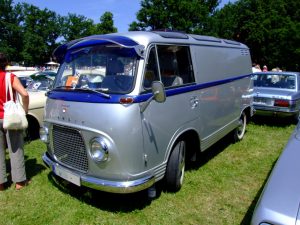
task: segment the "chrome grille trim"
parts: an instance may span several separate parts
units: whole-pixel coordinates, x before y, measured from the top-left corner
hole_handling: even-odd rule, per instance
[[[84,173],[88,172],[88,158],[83,139],[79,131],[65,126],[53,125],[52,133],[53,139],[52,137],[53,142],[54,158],[61,164]]]

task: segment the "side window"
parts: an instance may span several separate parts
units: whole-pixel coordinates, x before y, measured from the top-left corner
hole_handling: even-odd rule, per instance
[[[166,87],[177,86],[194,82],[194,78],[191,60],[189,48],[188,46],[166,45],[157,46],[161,78],[161,80]]]
[[[144,76],[143,86],[146,88],[150,88],[153,81],[158,80],[159,80],[158,70],[157,65],[155,49],[153,46],[152,49],[150,51],[146,67],[145,71]]]

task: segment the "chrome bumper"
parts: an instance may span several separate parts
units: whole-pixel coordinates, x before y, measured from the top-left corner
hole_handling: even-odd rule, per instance
[[[76,176],[80,177],[80,185],[92,188],[98,190],[113,193],[131,193],[140,191],[146,189],[150,187],[155,183],[155,179],[154,176],[149,176],[139,179],[131,181],[114,181],[104,180],[97,178],[76,173],[76,174],[70,170],[64,167],[63,167],[65,171]],[[59,164],[51,159],[48,155],[47,153],[44,153],[42,157],[42,158],[44,162],[55,174],[59,176],[54,170],[55,167],[59,166]]]
[[[288,109],[282,110],[274,108],[262,107],[254,106],[255,108],[255,114],[260,115],[264,115],[268,116],[269,115],[285,117],[293,116],[298,114],[300,112],[296,110],[290,110]]]

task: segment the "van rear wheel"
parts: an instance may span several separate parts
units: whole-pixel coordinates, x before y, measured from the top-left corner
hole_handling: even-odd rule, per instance
[[[185,141],[179,141],[175,146],[172,151],[167,165],[166,176],[165,174],[166,187],[167,191],[174,192],[179,191],[183,183],[185,168],[185,156],[186,146]]]
[[[243,138],[246,130],[247,118],[245,111],[244,113],[243,111],[238,122],[239,124],[237,128],[235,129],[233,135],[235,143],[236,142],[241,141]]]

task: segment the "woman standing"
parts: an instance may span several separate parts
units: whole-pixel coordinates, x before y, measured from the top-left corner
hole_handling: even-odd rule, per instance
[[[23,145],[24,144],[23,137],[23,130],[3,130],[3,124],[4,110],[3,108],[6,101],[6,93],[5,78],[6,74],[5,69],[8,64],[8,60],[4,54],[0,52],[0,191],[5,190],[5,184],[7,181],[7,177],[5,160],[5,156],[6,144],[7,144],[9,150],[11,170],[11,174],[12,180],[15,184],[16,189],[19,190],[26,186],[28,183],[26,176]],[[22,85],[19,79],[14,74],[10,74],[12,86],[14,97],[17,93],[21,96],[25,112],[28,113],[29,98],[28,94],[26,90]]]

